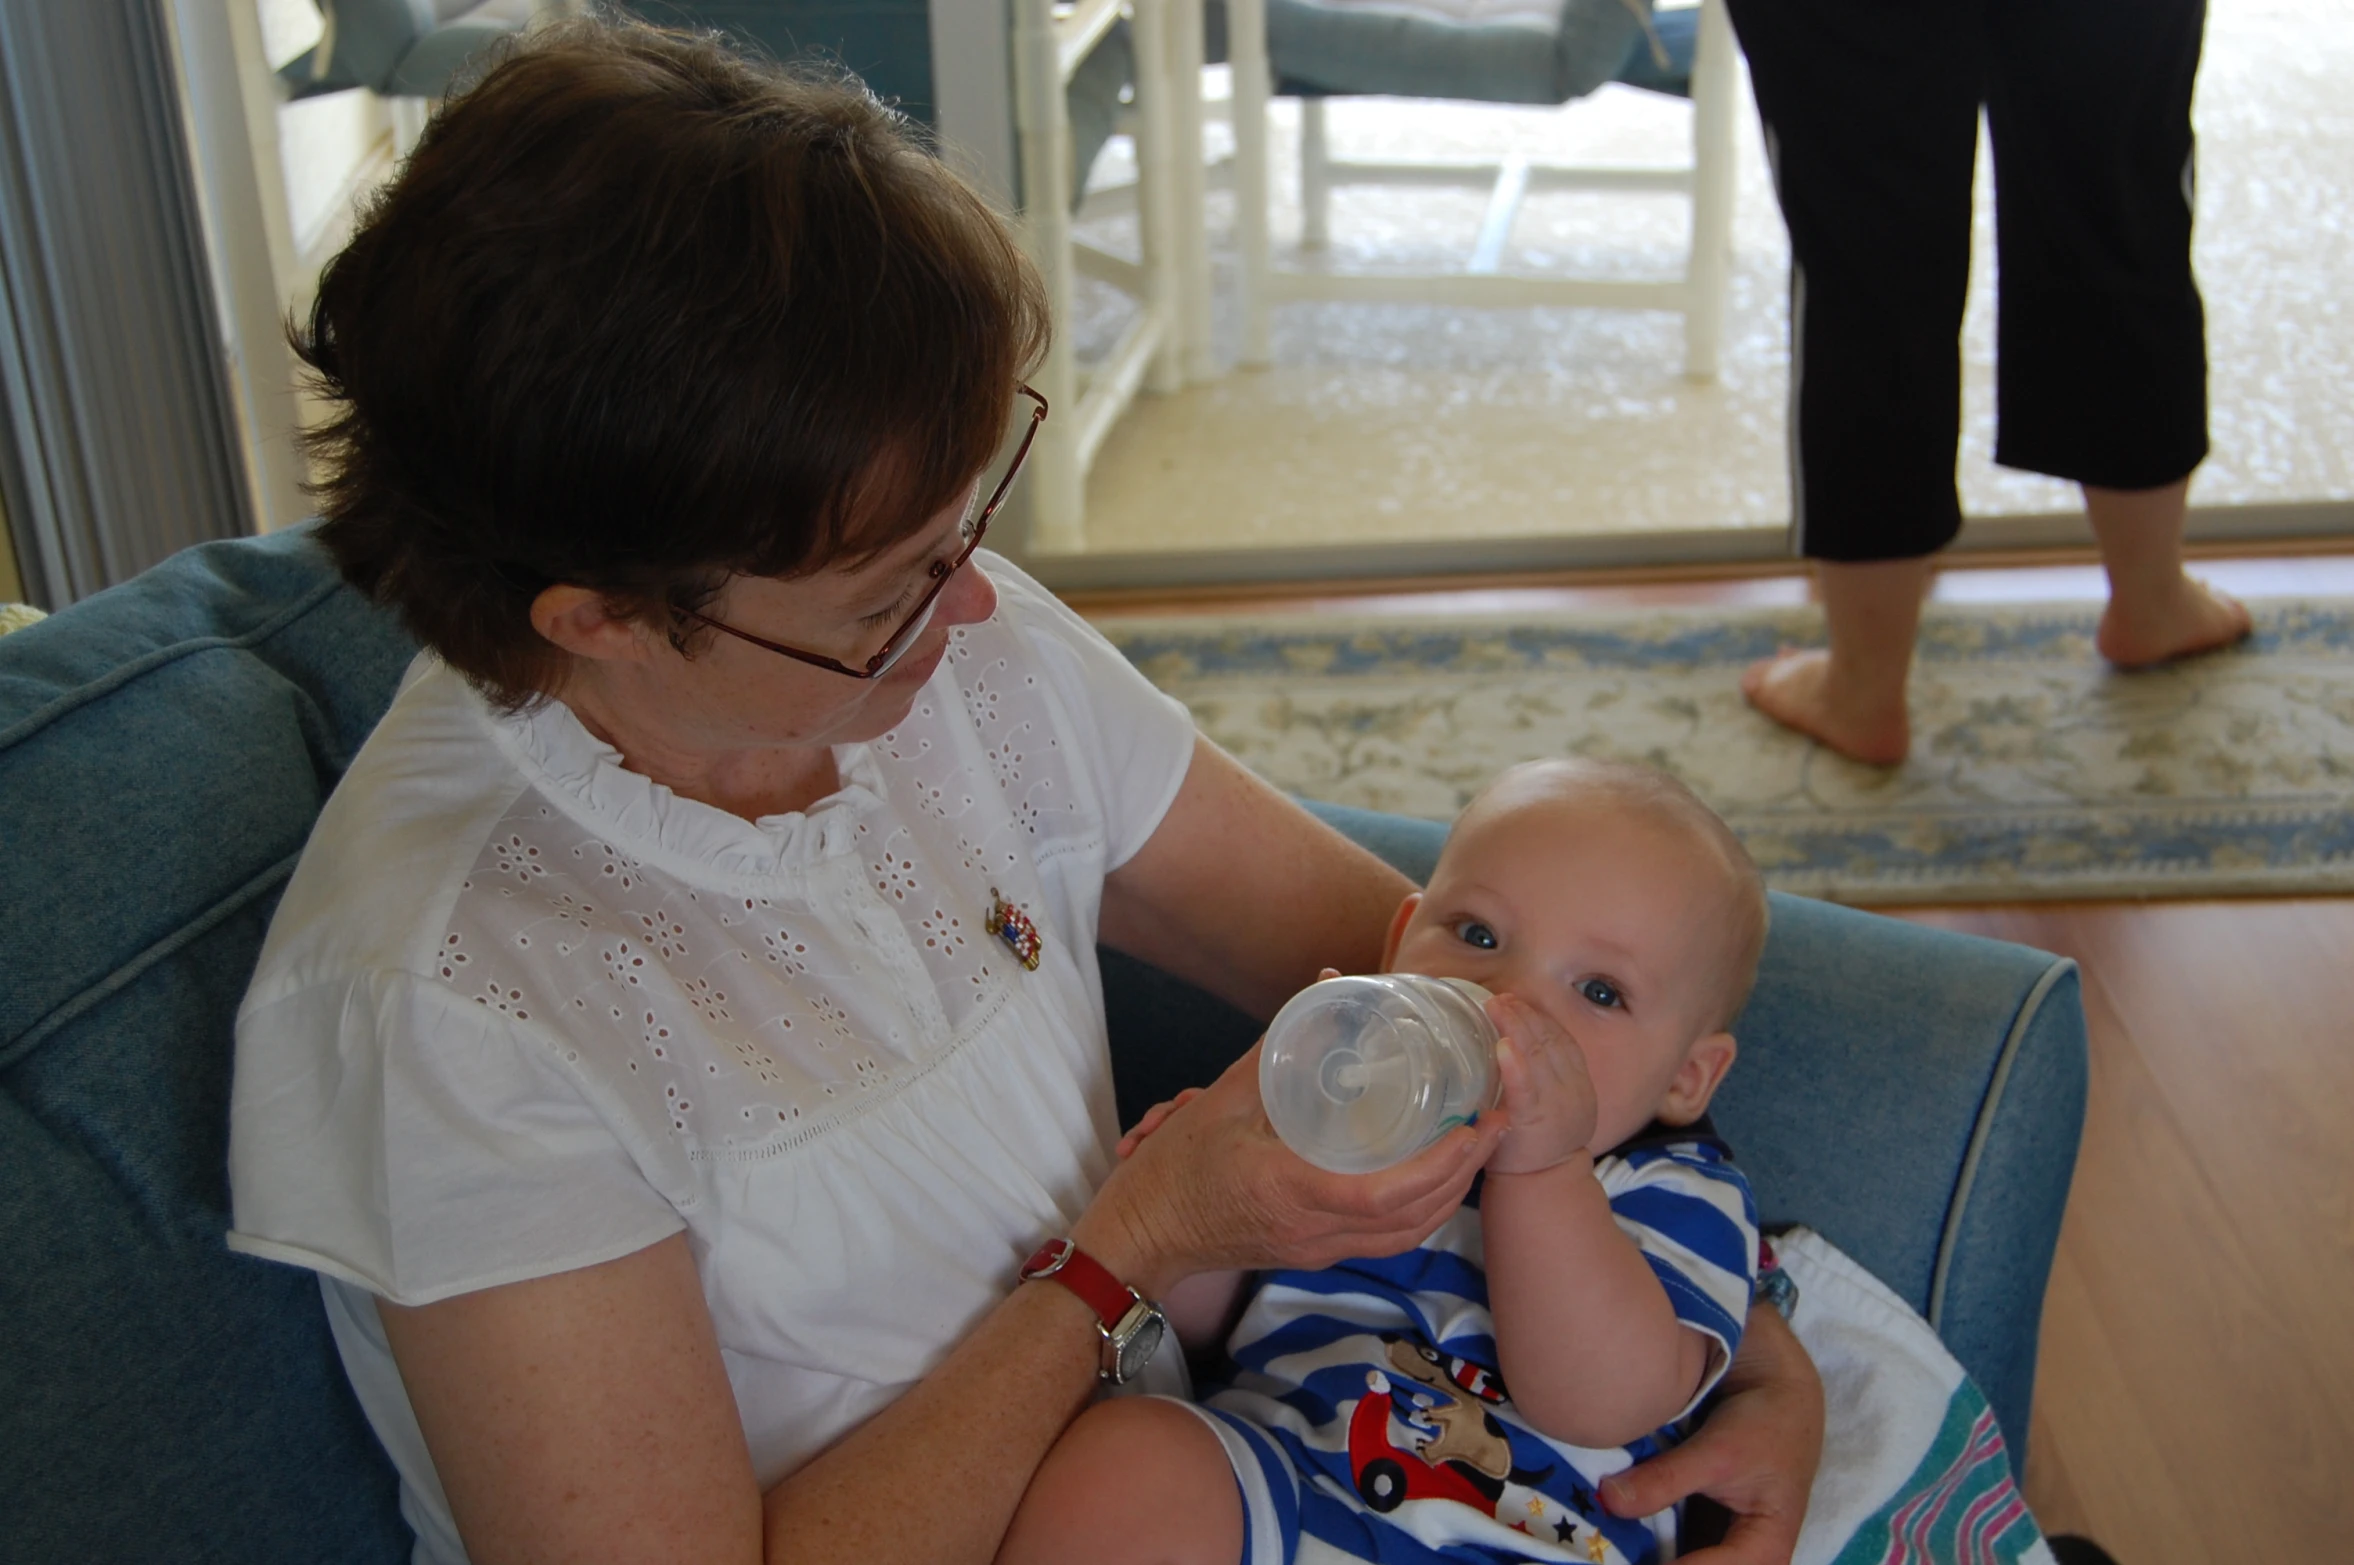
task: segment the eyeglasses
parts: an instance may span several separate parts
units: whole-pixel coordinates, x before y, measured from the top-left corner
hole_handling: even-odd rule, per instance
[[[911,613],[863,665],[854,666],[829,656],[801,650],[762,638],[692,610],[674,609],[677,617],[726,634],[779,655],[856,679],[871,680],[888,672],[915,643],[929,623],[939,597],[955,573],[968,563],[1017,477],[1049,409],[1046,399],[1026,384],[1015,389],[1036,404],[1009,465],[965,533],[963,546],[952,561],[934,561],[930,568],[930,585]]]

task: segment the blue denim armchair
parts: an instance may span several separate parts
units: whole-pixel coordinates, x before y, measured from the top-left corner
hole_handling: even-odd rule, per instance
[[[298,534],[206,545],[0,642],[0,975],[0,1559],[34,1561],[395,1562],[410,1549],[392,1473],[345,1386],[310,1274],[227,1253],[226,1112],[233,1015],[280,889],[328,792],[386,704],[413,649],[388,618],[340,584],[313,543]],[[1772,941],[1718,1118],[1752,1171],[1767,1216],[1812,1222],[1926,1312],[1984,1385],[2014,1441],[2024,1437],[2040,1303],[2077,1143],[2085,1079],[2081,1014],[2071,967],[2045,954],[1778,897]],[[1217,1069],[1250,1041],[1251,1022],[1154,971],[1106,954],[1122,1103],[1129,1112]],[[1425,823],[1334,811],[1336,822],[1411,873],[1426,872],[1443,832]]]

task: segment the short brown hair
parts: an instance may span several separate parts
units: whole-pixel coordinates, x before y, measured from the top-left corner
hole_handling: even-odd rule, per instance
[[[621,610],[659,624],[707,600],[731,573],[786,577],[877,552],[915,533],[982,470],[1005,433],[1015,383],[1043,351],[1049,328],[1043,288],[1001,220],[856,81],[751,62],[708,35],[592,20],[545,29],[506,47],[476,85],[448,103],[325,273],[297,350],[336,412],[307,442],[320,464],[321,537],[354,585],[395,607],[412,633],[508,708],[551,688],[564,658],[529,625],[531,599],[554,581],[595,589]]]

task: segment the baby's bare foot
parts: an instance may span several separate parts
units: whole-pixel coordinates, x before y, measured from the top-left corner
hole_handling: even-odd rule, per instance
[[[2136,669],[2229,646],[2248,636],[2253,625],[2249,611],[2237,600],[2193,578],[2184,577],[2181,590],[2156,605],[2131,605],[2113,598],[2100,622],[2095,643],[2102,656],[2121,669]]]
[[[1757,661],[1745,671],[1740,685],[1747,700],[1765,715],[1852,759],[1869,764],[1887,766],[1903,763],[1909,750],[1909,725],[1901,693],[1893,707],[1847,699],[1831,685],[1829,652],[1786,648],[1772,657]]]

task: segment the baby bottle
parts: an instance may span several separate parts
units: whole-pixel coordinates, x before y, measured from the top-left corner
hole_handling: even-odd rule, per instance
[[[1489,992],[1471,981],[1411,974],[1340,976],[1314,983],[1287,1002],[1269,1026],[1258,1067],[1263,1105],[1275,1129],[1291,1150],[1323,1169],[1362,1174],[1405,1160],[1494,1104],[1500,1091],[1492,1057],[1498,1034],[1482,1009]]]

